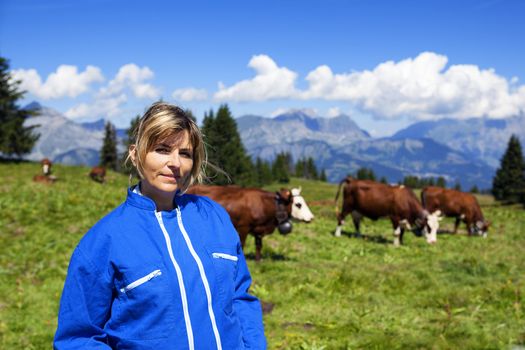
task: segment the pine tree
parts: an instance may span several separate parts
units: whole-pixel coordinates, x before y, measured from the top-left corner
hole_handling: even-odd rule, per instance
[[[20,81],[13,81],[9,72],[9,66],[8,61],[4,58],[0,56],[0,150],[0,154],[8,156],[14,155],[20,157],[25,154],[30,153],[40,135],[34,133],[33,129],[38,126],[24,127],[23,125],[25,120],[29,117],[38,114],[33,110],[20,109],[16,102],[23,97],[24,92],[18,90]]]
[[[408,175],[404,177],[402,184],[407,187],[414,188],[420,188],[420,181],[419,177],[415,176]]]
[[[380,182],[384,184],[388,184],[388,182],[385,176],[383,176],[380,178]]]
[[[446,188],[446,181],[444,177],[443,176],[439,176],[437,179],[436,184],[437,187]]]
[[[269,184],[273,181],[272,177],[271,166],[269,163],[263,160],[259,157],[256,158],[255,167],[255,174],[256,182],[257,186],[263,186]]]
[[[306,177],[306,173],[305,162],[303,159],[299,159],[295,165],[295,176],[300,178],[304,178]]]
[[[272,165],[272,175],[274,180],[283,183],[288,183],[290,180],[291,154],[283,152],[277,155]]]
[[[217,171],[211,174],[209,174],[213,183],[221,185],[232,183],[242,185],[250,185],[255,183],[255,179],[254,168],[250,158],[247,154],[237,129],[237,125],[227,105],[221,105],[215,117],[212,111],[204,117],[202,129],[207,146],[208,158],[209,162],[223,170],[226,174]]]
[[[318,172],[314,162],[313,158],[309,157],[306,161],[307,178],[310,179],[317,180],[318,178]]]
[[[510,203],[514,203],[523,200],[525,185],[525,163],[520,142],[517,136],[512,135],[510,139],[506,150],[501,160],[500,167],[499,167],[493,180],[492,193],[497,200],[504,200]]]
[[[320,176],[319,175],[319,180],[325,182],[327,182],[327,177],[325,169],[322,169]]]
[[[100,160],[99,164],[109,169],[118,170],[117,140],[116,135],[116,130],[114,125],[108,121],[105,125],[105,134],[102,147],[100,153]]]
[[[356,173],[356,178],[358,179],[367,180],[371,180],[375,181],[376,179],[376,177],[374,171],[365,167],[362,167],[358,169]]]

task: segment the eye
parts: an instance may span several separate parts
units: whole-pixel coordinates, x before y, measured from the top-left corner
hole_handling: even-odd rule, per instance
[[[155,153],[166,154],[170,153],[170,149],[167,147],[163,146],[159,146],[154,149]]]
[[[302,206],[302,205],[303,204],[299,203],[294,204],[296,205],[296,207],[300,209]]]
[[[193,158],[193,153],[192,151],[183,149],[183,150],[178,151],[180,152],[178,153],[183,157],[191,159]]]

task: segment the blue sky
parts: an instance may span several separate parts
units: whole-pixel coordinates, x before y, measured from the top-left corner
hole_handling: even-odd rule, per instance
[[[103,117],[122,127],[129,126],[129,120],[159,98],[190,108],[201,121],[204,112],[227,102],[236,118],[247,113],[271,117],[287,109],[305,109],[318,115],[328,117],[343,113],[350,115],[360,126],[376,136],[388,135],[414,121],[476,117],[503,118],[525,112],[525,0],[456,0],[380,1],[376,0],[334,1],[201,1],[1,0],[0,5],[0,55],[9,59],[14,78],[22,80],[22,86],[27,92],[25,102],[36,100],[78,121],[94,120]]]

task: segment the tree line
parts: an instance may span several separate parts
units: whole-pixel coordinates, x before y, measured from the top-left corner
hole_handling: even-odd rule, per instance
[[[294,162],[289,152],[279,153],[271,163],[258,157],[253,161],[247,153],[238,132],[236,123],[227,105],[221,105],[216,113],[212,110],[206,113],[201,127],[208,150],[208,160],[218,167],[210,169],[208,175],[211,182],[219,184],[232,183],[247,186],[262,186],[275,181],[286,183],[293,176],[309,179],[326,181],[326,174],[324,169],[319,172],[312,158],[300,159]],[[14,157],[18,159],[31,152],[40,135],[34,131],[39,125],[23,126],[26,119],[37,114],[35,110],[21,108],[18,104],[26,92],[19,90],[20,82],[13,79],[9,71],[9,61],[0,56],[0,159]],[[491,192],[497,200],[509,203],[525,203],[525,161],[519,138],[512,134],[493,180]],[[115,126],[108,121],[105,125],[105,134],[100,154],[100,165],[119,171],[131,171],[121,166],[128,153],[117,154],[117,136]],[[418,188],[430,185],[445,187],[447,183],[443,177],[431,178],[420,178],[413,176],[406,176],[401,183],[411,187]],[[124,142],[125,150],[133,142],[132,136],[140,116],[136,116],[127,130]],[[372,169],[361,168],[353,175],[360,179],[377,179]],[[477,193],[479,189],[475,186],[469,190]],[[383,177],[379,181],[387,183],[387,179]],[[191,111],[186,111],[189,115],[195,119]],[[459,182],[453,187],[460,189]]]

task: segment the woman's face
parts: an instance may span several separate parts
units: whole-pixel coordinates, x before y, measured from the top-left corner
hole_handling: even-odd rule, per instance
[[[146,155],[143,166],[143,178],[141,182],[141,192],[155,201],[159,210],[170,210],[175,192],[186,182],[191,173],[193,165],[193,149],[189,137],[189,132],[185,130],[180,132],[173,134],[166,138],[158,141]],[[135,156],[132,152],[132,158],[134,161]]]

